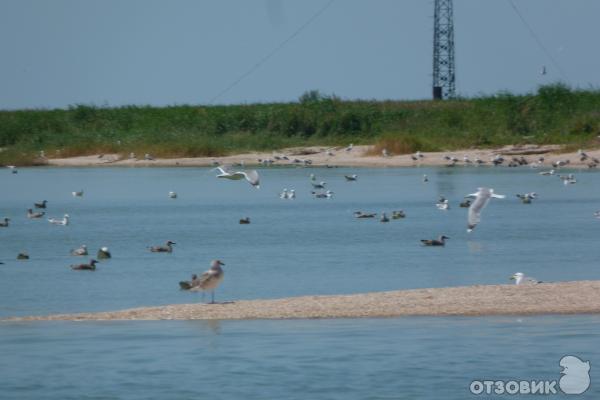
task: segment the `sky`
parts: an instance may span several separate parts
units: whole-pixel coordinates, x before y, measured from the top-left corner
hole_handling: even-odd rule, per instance
[[[431,98],[432,74],[433,0],[332,0],[327,0],[0,0],[0,109],[63,108],[78,104],[93,104],[98,106],[208,104],[231,104],[296,100],[303,92],[314,89],[346,99],[413,100]],[[457,93],[462,96],[490,95],[502,91],[525,93],[533,91],[540,85],[561,81],[575,88],[600,88],[600,53],[597,41],[600,36],[600,0],[511,0],[527,23],[523,23],[508,0],[454,0],[456,79]],[[539,74],[544,65],[548,74]]]

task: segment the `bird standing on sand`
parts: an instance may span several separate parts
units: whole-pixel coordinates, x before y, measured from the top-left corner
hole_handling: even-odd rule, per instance
[[[165,252],[172,253],[173,250],[172,245],[176,244],[176,243],[169,240],[169,241],[166,242],[165,246],[154,246],[150,247],[150,251],[153,252]]]
[[[232,170],[230,166],[225,165],[214,168],[219,171],[217,178],[223,178],[233,180],[237,180],[246,179],[253,187],[260,188],[260,181],[258,173],[256,170],[246,171],[236,171]]]
[[[480,221],[482,211],[485,207],[491,198],[497,198],[502,199],[506,197],[503,195],[499,195],[494,193],[493,189],[485,188],[478,188],[478,192],[465,196],[466,197],[473,197],[475,198],[469,208],[468,217],[468,227],[467,232],[471,232],[476,226]]]
[[[200,277],[195,280],[193,279],[190,283],[190,291],[203,291],[211,290],[211,300],[210,304],[214,304],[214,292],[217,286],[220,284],[224,277],[224,272],[221,266],[226,265],[219,260],[213,260],[210,269],[203,273]]]
[[[421,242],[426,246],[445,246],[445,240],[450,238],[444,235],[440,235],[438,239],[422,239]]]

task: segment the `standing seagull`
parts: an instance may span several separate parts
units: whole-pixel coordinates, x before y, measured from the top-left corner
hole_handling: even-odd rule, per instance
[[[195,291],[202,291],[211,290],[211,304],[215,304],[214,297],[214,291],[223,279],[224,277],[224,272],[221,266],[225,264],[219,260],[213,260],[210,269],[205,272],[197,279],[191,281],[191,288],[188,290]]]
[[[515,280],[515,284],[517,285],[528,284],[528,285],[541,283],[543,283],[534,278],[526,276],[522,273],[518,272],[516,273],[510,277],[510,280]]]
[[[467,232],[471,232],[480,221],[481,212],[485,207],[489,201],[491,197],[502,199],[506,197],[503,195],[494,194],[493,189],[485,188],[478,188],[478,192],[465,196],[466,197],[474,197],[475,199],[472,203],[469,208],[468,217],[468,227]]]
[[[214,168],[219,171],[219,175],[217,175],[217,178],[223,178],[233,180],[240,180],[245,178],[253,187],[260,188],[260,182],[258,173],[256,170],[246,171],[233,171],[228,165],[225,165]]]

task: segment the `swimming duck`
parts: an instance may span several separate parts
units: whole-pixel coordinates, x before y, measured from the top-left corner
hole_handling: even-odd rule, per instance
[[[165,252],[172,253],[173,250],[172,245],[177,243],[170,241],[167,241],[165,246],[154,246],[150,247],[150,251],[153,252]]]
[[[437,239],[422,239],[421,242],[426,246],[445,246],[445,240],[450,238],[444,235],[442,235]]]
[[[93,271],[96,270],[96,265],[98,261],[92,258],[88,264],[82,263],[84,264],[79,264],[71,265],[71,269],[76,270],[89,270]]]
[[[406,216],[405,212],[402,210],[392,211],[392,219],[398,219],[405,218]]]
[[[35,202],[34,205],[35,208],[44,208],[44,209],[46,208],[47,200],[42,200],[44,201],[37,203],[39,202]]]
[[[16,259],[19,260],[28,260],[30,258],[28,254],[23,252],[18,254]]]
[[[239,224],[250,224],[250,218],[248,217],[244,218],[243,218],[239,220]]]
[[[27,210],[27,218],[31,219],[35,219],[43,217],[45,214],[45,212],[33,212],[33,210],[31,208]]]
[[[9,225],[9,223],[10,219],[5,217],[3,220],[3,222],[0,222],[0,227],[8,227]]]

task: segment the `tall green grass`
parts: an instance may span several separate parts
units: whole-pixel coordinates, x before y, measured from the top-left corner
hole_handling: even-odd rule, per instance
[[[344,145],[350,142],[375,145],[398,154],[419,150],[430,151],[524,143],[587,145],[600,135],[600,90],[574,90],[561,84],[540,87],[535,94],[519,95],[501,93],[491,96],[445,101],[349,101],[311,91],[301,96],[298,102],[220,106],[195,106],[187,105],[167,107],[131,106],[110,108],[79,104],[67,109],[0,111],[0,164],[34,164],[41,149],[49,158],[103,153],[150,153],[158,157],[203,156],[217,156],[248,151],[267,151],[297,145]]]

